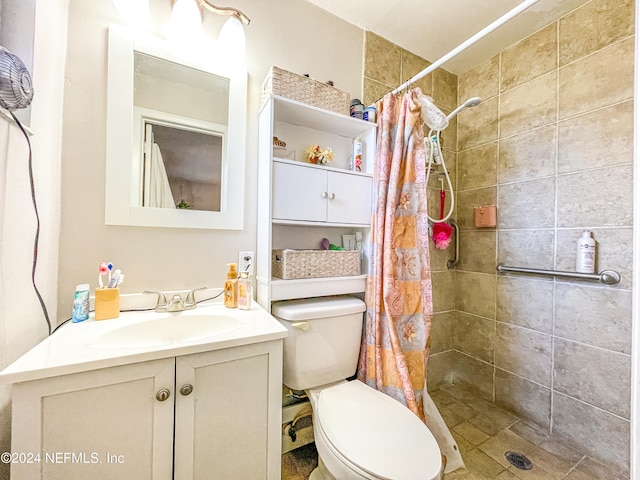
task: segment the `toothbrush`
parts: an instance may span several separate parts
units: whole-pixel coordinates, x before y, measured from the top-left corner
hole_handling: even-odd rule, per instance
[[[113,288],[117,286],[119,281],[119,278],[121,274],[121,270],[120,269],[116,269],[113,275],[110,279],[108,285],[109,288]]]
[[[108,264],[105,262],[100,262],[99,267],[99,272],[98,283],[100,288],[104,288],[103,280],[102,276],[108,272]]]
[[[112,262],[108,262],[107,266],[108,268],[108,275],[107,284],[108,288],[111,283],[112,276],[111,272],[113,268],[113,266]]]
[[[118,278],[116,285],[116,287],[123,283],[125,275],[121,273]]]

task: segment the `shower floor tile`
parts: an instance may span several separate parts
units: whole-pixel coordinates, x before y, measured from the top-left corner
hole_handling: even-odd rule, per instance
[[[617,474],[562,442],[491,403],[474,395],[459,385],[450,385],[430,393],[460,448],[466,468],[445,475],[444,480],[627,480],[629,478]],[[317,452],[313,443],[282,455],[282,480],[306,480],[317,465]],[[533,466],[530,470],[521,470],[510,464],[505,457],[506,450],[524,454]]]

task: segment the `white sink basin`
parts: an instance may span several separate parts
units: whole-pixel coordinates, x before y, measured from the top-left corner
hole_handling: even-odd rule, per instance
[[[190,311],[171,314],[162,314],[154,313],[157,317],[131,324],[124,325],[99,335],[90,346],[97,348],[141,348],[180,344],[217,336],[239,328],[241,324],[240,319],[227,315],[223,315]]]

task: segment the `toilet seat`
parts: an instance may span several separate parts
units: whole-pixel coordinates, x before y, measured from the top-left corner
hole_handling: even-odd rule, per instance
[[[364,472],[372,478],[388,480],[413,480],[417,479],[432,480],[440,478],[442,461],[439,448],[434,437],[424,423],[412,412],[396,400],[358,381],[352,381],[338,384],[315,392],[317,396],[316,407],[314,411],[316,423],[333,454],[354,471]]]

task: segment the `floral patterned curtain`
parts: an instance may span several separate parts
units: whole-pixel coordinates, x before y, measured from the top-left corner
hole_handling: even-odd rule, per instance
[[[425,157],[420,99],[423,94],[417,87],[405,93],[401,100],[391,93],[377,103],[378,117],[377,152],[374,177],[374,216],[372,220],[369,271],[367,282],[365,333],[360,354],[358,376],[360,380],[402,402],[424,421],[423,391],[433,309],[429,251],[429,232],[426,210]]]

